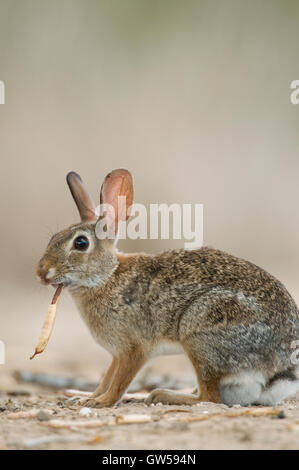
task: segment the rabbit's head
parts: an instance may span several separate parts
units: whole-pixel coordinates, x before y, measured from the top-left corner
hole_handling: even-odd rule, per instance
[[[101,188],[100,211],[96,211],[96,206],[83,184],[79,175],[74,172],[67,173],[67,182],[80,214],[82,221],[54,235],[51,239],[42,258],[39,262],[37,269],[37,274],[44,283],[57,285],[61,283],[72,288],[83,287],[94,287],[102,284],[114,271],[118,264],[115,247],[116,243],[119,223],[121,220],[125,221],[129,216],[130,207],[133,201],[133,186],[131,174],[126,170],[113,170],[106,177]]]

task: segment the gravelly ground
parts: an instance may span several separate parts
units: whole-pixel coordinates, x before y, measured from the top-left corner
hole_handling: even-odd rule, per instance
[[[140,402],[124,402],[110,409],[94,409],[89,417],[83,417],[79,414],[81,407],[72,403],[60,392],[46,391],[32,386],[22,387],[23,391],[29,392],[30,396],[10,396],[3,391],[0,397],[0,449],[7,449],[299,449],[299,397],[288,401],[277,409],[284,411],[277,417],[269,416],[251,417],[241,416],[228,418],[227,414],[234,410],[240,410],[239,407],[228,408],[224,405],[217,405],[210,403],[203,403],[191,407],[158,405],[149,407]],[[41,421],[43,415],[34,418],[10,419],[11,413],[29,410],[50,410],[53,414],[50,418],[63,422],[73,420],[73,426],[63,429],[50,428],[51,421]],[[147,415],[149,422],[137,424],[115,424],[115,416],[126,416],[133,414]],[[95,428],[76,428],[76,422],[90,422],[96,419],[107,423]],[[196,416],[205,416],[205,420],[197,422],[189,422]],[[208,418],[213,412],[219,415]]]
[[[232,410],[224,406],[205,403],[190,407],[165,406],[161,405],[147,407],[141,402],[123,402],[114,408],[98,410],[90,417],[79,416],[80,407],[69,403],[62,393],[38,386],[25,383],[17,383],[13,376],[15,369],[33,372],[51,373],[62,376],[81,377],[88,380],[97,381],[109,363],[110,357],[93,342],[68,295],[63,296],[60,303],[54,332],[45,353],[33,361],[28,360],[34,349],[52,292],[42,289],[33,292],[21,291],[17,297],[12,287],[2,299],[1,338],[6,344],[6,364],[0,367],[0,449],[184,449],[299,449],[299,395],[278,407],[285,417],[281,419],[271,416],[249,417],[241,416],[232,418],[225,415]],[[65,429],[56,429],[35,417],[15,420],[9,419],[9,413],[32,409],[52,411],[54,418],[62,421],[71,420],[110,420],[117,415],[142,414],[150,415],[150,422],[137,424],[105,424],[97,428],[79,429],[72,427]],[[192,378],[192,370],[184,356],[172,356],[156,359],[151,366],[155,375],[166,374],[189,383]],[[198,422],[189,422],[193,416],[209,415],[216,412],[220,415]],[[12,396],[10,392],[23,391],[26,395]]]

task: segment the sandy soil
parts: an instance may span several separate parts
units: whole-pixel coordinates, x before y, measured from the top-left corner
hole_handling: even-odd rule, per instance
[[[232,417],[230,412],[244,412],[240,407],[228,408],[224,405],[204,403],[190,407],[157,405],[148,407],[142,403],[126,401],[110,409],[91,410],[90,416],[84,417],[80,415],[80,408],[61,393],[32,389],[29,396],[10,396],[5,393],[1,395],[0,434],[0,449],[7,449],[298,449],[299,427],[299,416],[298,399],[290,400],[282,406],[276,407],[283,412],[276,416],[261,416],[257,417],[243,416]],[[25,417],[21,419],[11,419],[20,410],[29,413],[33,410],[44,410],[34,417]],[[118,420],[134,415],[132,420],[136,421],[137,413],[146,423],[121,424]],[[68,427],[59,429],[52,427],[57,421]],[[97,426],[89,428],[80,428],[82,422]],[[23,393],[30,390],[23,387]],[[196,417],[203,420],[194,421]]]
[[[0,449],[299,449],[299,395],[277,407],[279,414],[254,417],[250,416],[230,416],[231,412],[240,412],[240,407],[229,408],[223,405],[203,403],[191,407],[181,406],[148,406],[136,399],[121,402],[118,406],[109,409],[91,410],[89,417],[80,415],[80,407],[65,396],[62,390],[55,390],[31,384],[17,382],[14,376],[14,370],[49,373],[65,377],[81,377],[87,380],[97,381],[109,363],[109,355],[95,345],[78,315],[68,295],[62,297],[53,336],[44,354],[32,361],[28,359],[34,348],[51,295],[49,291],[37,288],[36,292],[21,292],[22,303],[11,294],[2,299],[2,323],[0,337],[6,344],[6,364],[0,366]],[[152,373],[159,376],[167,373],[184,384],[191,384],[193,379],[192,371],[184,356],[172,356],[155,360],[151,365]],[[121,416],[143,414],[144,423],[120,424]],[[11,414],[21,411],[30,412],[35,409],[35,416],[12,419]],[[63,422],[72,421],[67,428],[55,428],[51,425],[53,419]],[[78,422],[93,422],[98,419],[96,427],[85,428],[75,427]],[[40,409],[46,412],[36,414]]]

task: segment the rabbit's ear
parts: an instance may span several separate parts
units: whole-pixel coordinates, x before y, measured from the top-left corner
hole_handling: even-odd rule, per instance
[[[112,233],[112,236],[116,236],[118,231],[118,225],[120,220],[126,221],[130,215],[130,208],[133,202],[133,182],[132,177],[129,171],[124,169],[117,169],[108,174],[105,178],[101,188],[101,195],[100,199],[101,205],[105,205],[104,209],[108,232]]]
[[[67,175],[66,179],[72,195],[79,211],[80,216],[82,221],[94,222],[97,220],[96,211],[95,205],[91,197],[86,189],[83,184],[80,176],[76,172],[70,171]]]

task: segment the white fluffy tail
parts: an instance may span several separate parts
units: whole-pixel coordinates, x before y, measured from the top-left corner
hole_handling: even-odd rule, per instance
[[[225,377],[221,382],[220,387],[221,398],[222,402],[228,405],[232,405],[239,404],[244,406],[253,405],[260,405],[271,406],[276,405],[285,399],[294,395],[299,391],[299,379],[296,378],[294,374],[284,375],[278,376],[267,385],[265,379],[261,372],[247,371],[243,371],[243,372]]]
[[[264,390],[261,394],[257,403],[258,404],[265,405],[269,406],[278,404],[285,399],[294,395],[299,391],[299,380],[294,380],[281,379],[277,380],[271,385]]]

